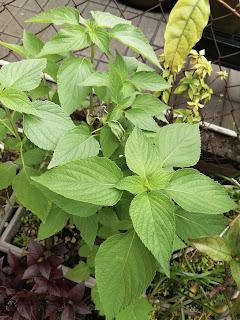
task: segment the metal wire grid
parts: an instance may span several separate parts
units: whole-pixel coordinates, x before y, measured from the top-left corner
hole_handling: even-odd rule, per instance
[[[150,40],[150,41],[157,55],[162,52],[164,43],[163,37],[166,23],[169,15],[164,11],[160,0],[159,4],[146,11],[137,10],[130,7],[115,0],[22,0],[0,0],[0,40],[7,41],[13,43],[21,43],[22,32],[24,28],[38,35],[44,40],[49,39],[59,29],[52,25],[30,24],[26,24],[25,20],[35,14],[53,7],[62,6],[72,6],[78,9],[84,17],[88,17],[91,10],[107,11],[129,20],[143,31]],[[230,55],[222,55],[216,39],[216,33],[212,26],[213,21],[223,19],[233,14],[230,10],[228,14],[216,19],[210,18],[209,24],[218,58],[214,62],[214,74],[209,80],[214,90],[215,94],[208,106],[205,107],[202,114],[205,121],[219,125],[240,132],[240,72],[230,69],[222,67],[222,60],[227,57],[235,55],[240,56],[240,50]],[[11,61],[19,60],[18,56],[12,52],[4,48],[0,48],[0,59]],[[104,54],[97,52],[95,60],[97,69],[104,69],[106,64],[106,58]],[[131,50],[114,41],[113,40],[112,47],[125,55],[134,55]],[[229,78],[225,81],[214,80],[216,76],[216,71],[226,69],[229,73]],[[78,52],[81,55],[89,55],[89,49]],[[157,8],[159,12],[152,12]]]

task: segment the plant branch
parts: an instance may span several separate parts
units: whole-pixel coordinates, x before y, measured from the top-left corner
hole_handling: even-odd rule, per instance
[[[224,6],[229,10],[235,15],[239,18],[240,18],[240,16],[239,12],[235,9],[233,8],[224,1],[222,0],[217,0],[218,2]]]

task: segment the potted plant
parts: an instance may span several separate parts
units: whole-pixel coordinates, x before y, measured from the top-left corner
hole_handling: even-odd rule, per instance
[[[140,305],[135,302],[145,300],[142,296],[158,271],[170,276],[170,261],[173,251],[187,244],[190,234],[184,220],[190,221],[197,227],[192,229],[193,235],[197,232],[201,234],[202,223],[207,224],[207,235],[214,235],[216,221],[224,221],[223,213],[235,208],[235,204],[220,184],[192,168],[200,158],[200,137],[199,124],[191,119],[183,119],[183,123],[174,123],[159,127],[159,122],[167,122],[165,114],[169,107],[159,99],[171,86],[171,81],[164,78],[164,71],[169,73],[169,79],[174,78],[184,64],[189,53],[208,20],[209,7],[204,5],[204,21],[200,31],[191,34],[189,47],[174,48],[176,36],[171,38],[171,20],[166,35],[165,71],[143,33],[129,22],[109,13],[94,11],[91,19],[84,19],[76,9],[68,7],[56,8],[39,14],[27,21],[38,23],[54,23],[63,26],[56,35],[45,44],[37,36],[24,32],[23,45],[11,47],[23,56],[24,60],[7,65],[0,70],[0,102],[4,110],[4,121],[8,126],[7,135],[14,139],[18,152],[19,171],[13,176],[12,185],[18,202],[42,221],[37,234],[39,240],[47,239],[63,229],[69,220],[79,229],[82,239],[79,250],[88,251],[90,273],[96,277],[96,284],[91,294],[97,309],[109,319],[120,319]],[[110,39],[116,39],[143,56],[157,68],[159,72],[134,58],[121,56],[118,52],[110,52]],[[95,51],[99,49],[108,57],[108,70],[102,73],[94,69]],[[77,56],[74,52],[86,48],[90,48],[91,58]],[[46,82],[46,71],[57,82],[57,88]],[[75,277],[81,275],[82,269],[77,264],[72,271]],[[189,30],[179,30],[179,42],[185,33]],[[21,133],[18,129],[19,123],[23,129]],[[139,306],[145,307],[146,301]],[[11,44],[1,43],[7,47]],[[201,223],[194,224],[195,219]]]

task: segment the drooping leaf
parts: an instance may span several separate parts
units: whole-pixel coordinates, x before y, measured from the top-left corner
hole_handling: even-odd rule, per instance
[[[165,40],[164,53],[165,61],[170,68],[174,71],[176,71],[181,68],[186,58],[190,51],[193,47],[200,39],[202,35],[203,30],[207,24],[209,19],[210,9],[209,0],[179,0],[171,12],[169,18],[166,28],[165,35],[164,34]]]
[[[63,137],[66,132],[75,127],[69,116],[57,105],[52,102],[48,101],[35,101],[33,104],[36,109],[36,115],[24,115],[24,132],[30,141],[36,145],[40,148],[46,150],[54,150],[56,147],[59,140]]]
[[[85,58],[80,58],[72,57],[67,60],[64,63],[59,69],[57,77],[58,89],[58,93],[62,108],[63,108],[66,113],[71,114],[77,107],[81,107],[86,97],[90,93],[90,89],[87,87],[82,87],[81,84],[92,72],[92,66],[90,62]]]
[[[235,208],[236,206],[233,200],[229,197],[224,188],[224,187],[219,184],[213,180],[194,169],[182,169],[176,171],[171,180],[169,185],[166,190],[170,197],[181,207],[186,210],[190,212],[210,214],[218,214],[223,213]]]
[[[122,177],[122,173],[115,163],[106,158],[94,157],[83,159],[74,161],[60,167],[53,168],[39,177],[34,177],[33,179],[52,191],[64,196],[64,197],[75,200],[100,205],[112,206],[120,199],[122,192],[116,189],[115,186]]]
[[[82,281],[86,281],[90,276],[90,269],[86,263],[82,261],[73,268],[68,271],[66,275],[66,278],[72,281],[78,282]]]
[[[170,275],[169,264],[170,258],[173,251],[173,246],[175,234],[175,207],[171,200],[158,191],[152,191],[147,193],[147,192],[137,195],[133,200],[130,207],[130,214],[134,228],[140,238],[146,247],[150,250],[165,272],[168,276]]]
[[[11,162],[8,162],[4,163],[0,163],[0,190],[2,190],[6,188],[11,185],[14,178],[16,174],[16,166]]]
[[[45,221],[51,208],[51,203],[38,188],[35,187],[30,178],[31,176],[35,176],[39,174],[38,171],[28,167],[26,167],[14,178],[12,186],[14,191],[17,199],[19,203],[30,211],[37,215],[42,221]]]
[[[121,190],[125,190],[133,194],[138,194],[147,191],[147,186],[145,186],[146,182],[145,179],[139,176],[135,175],[131,176],[128,176],[123,178],[115,187]]]
[[[96,11],[91,11],[91,14],[97,25],[102,28],[112,28],[116,26],[118,24],[131,24],[131,21],[123,19],[108,12]]]
[[[51,209],[45,221],[41,223],[38,232],[38,240],[40,241],[50,237],[54,235],[60,231],[65,227],[67,222],[69,218],[69,215],[62,210],[56,206],[54,204]]]
[[[238,218],[234,220],[234,222],[231,226],[231,227],[228,231],[226,237],[226,241],[231,248],[232,256],[235,257],[239,257],[240,255],[240,249],[239,245],[240,241],[240,217],[238,217]]]
[[[25,93],[18,90],[14,88],[7,88],[3,90],[0,89],[0,101],[3,105],[9,109],[22,113],[28,114],[32,114],[32,115],[36,114],[36,111],[32,104]]]
[[[122,24],[117,24],[111,31],[110,35],[114,38],[126,45],[130,47],[133,50],[140,54],[154,64],[159,67],[160,67],[157,56],[156,55],[148,40],[142,32],[137,28],[132,25]]]
[[[139,90],[159,91],[163,91],[170,88],[170,86],[168,82],[162,77],[155,72],[147,71],[142,71],[140,72],[136,72],[131,79],[131,83]]]
[[[95,262],[96,264],[96,277],[98,289],[102,306],[107,317],[111,319],[115,316],[122,310],[131,304],[141,295],[151,282],[155,274],[156,268],[154,259],[138,238],[134,231],[128,233],[115,235],[106,240],[100,247],[96,256]]]
[[[23,45],[28,55],[28,56],[35,57],[39,54],[41,50],[44,45],[43,41],[35,35],[30,32],[28,32],[25,30],[24,29],[23,36]]]
[[[227,224],[227,219],[222,215],[208,215],[188,212],[180,208],[176,209],[176,223],[177,233],[180,238],[187,242],[190,239],[196,238],[204,236],[214,236],[218,235],[223,231]]]
[[[100,144],[102,152],[104,156],[105,157],[110,158],[115,151],[116,151],[120,144],[119,140],[116,137],[112,132],[112,131],[109,126],[105,126],[101,129],[100,134]]]
[[[155,121],[152,116],[150,116],[143,111],[139,109],[130,109],[125,112],[125,114],[126,118],[131,122],[132,122],[134,126],[140,129],[148,131],[156,132],[159,130],[159,126],[158,125]]]
[[[160,167],[160,161],[157,159],[159,158],[156,152],[156,148],[154,146],[151,142],[141,130],[135,128],[129,137],[126,143],[125,150],[126,161],[129,168],[135,173],[143,177],[151,174],[155,171]]]
[[[224,261],[228,262],[232,260],[231,253],[231,249],[226,243],[223,238],[217,237],[200,237],[202,238],[198,238],[191,241],[194,246],[201,252],[206,254],[212,259],[215,261]]]
[[[152,309],[152,308],[151,304],[144,298],[143,297],[139,298],[132,304],[125,309],[118,315],[117,314],[116,320],[147,320]]]
[[[88,29],[88,34],[93,44],[95,44],[101,50],[106,54],[110,54],[109,47],[110,43],[110,39],[109,34],[107,31],[102,28],[97,26],[94,22],[90,20],[86,25]]]
[[[37,87],[40,83],[42,77],[42,73],[46,66],[46,59],[30,59],[8,64],[2,67],[0,71],[0,82],[4,88],[8,88],[10,87],[22,91],[28,91],[33,89]]]
[[[155,142],[159,149],[159,157],[163,167],[186,167],[195,165],[199,161],[201,151],[200,147],[201,143],[200,137],[199,126],[190,124],[178,123],[180,124],[173,124],[162,127],[156,135]]]
[[[78,25],[74,26],[68,26],[63,29],[62,29],[50,40],[45,44],[40,53],[40,56],[43,56],[51,54],[60,54],[66,52],[72,51],[79,50],[86,48],[90,45],[89,40],[87,34],[82,26]]]
[[[96,215],[94,215],[89,217],[84,218],[75,216],[72,217],[73,222],[76,226],[79,231],[82,238],[89,247],[91,250],[92,248],[97,235],[98,225],[98,216]]]
[[[53,157],[48,167],[49,169],[57,166],[62,165],[75,160],[82,159],[94,156],[96,156],[99,152],[100,147],[98,141],[92,136],[90,131],[88,127],[84,126],[80,126],[66,132],[66,133],[61,139],[58,143],[54,151]]]
[[[22,57],[24,57],[24,59],[27,55],[27,53],[23,46],[17,45],[18,44],[13,44],[2,41],[0,41],[0,45],[16,53]]]
[[[78,25],[79,23],[79,12],[78,10],[71,7],[56,7],[58,8],[54,8],[47,11],[42,12],[27,20],[27,22],[44,23],[52,23],[58,25],[65,24]]]

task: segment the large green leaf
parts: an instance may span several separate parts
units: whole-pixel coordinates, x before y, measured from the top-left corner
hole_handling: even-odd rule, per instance
[[[32,182],[29,176],[35,176],[39,174],[39,172],[33,169],[28,167],[24,167],[21,171],[15,178],[12,185],[14,191],[17,199],[19,203],[30,211],[37,215],[42,221],[45,221],[51,208],[51,203],[45,196]]]
[[[60,54],[66,52],[84,49],[90,45],[89,41],[88,36],[83,27],[78,25],[76,26],[69,26],[65,28],[60,30],[52,39],[45,44],[41,52],[40,51],[40,56],[44,56],[50,54]]]
[[[156,55],[148,40],[142,32],[137,28],[131,25],[123,24],[117,24],[111,31],[110,35],[114,38],[128,46],[133,50],[140,54],[154,64],[159,67],[160,67],[157,56]]]
[[[69,218],[69,215],[62,210],[56,206],[53,206],[50,211],[45,221],[41,223],[41,224],[38,231],[38,240],[40,241],[50,237],[54,235],[60,231],[65,227],[67,222]]]
[[[173,251],[173,246],[175,234],[175,212],[174,214],[175,207],[171,200],[158,191],[152,191],[147,193],[147,192],[137,195],[133,200],[130,207],[130,214],[134,228],[140,238],[145,245],[152,253],[163,269],[168,276],[170,275],[169,264],[170,258]]]
[[[24,48],[26,51],[28,56],[36,57],[40,52],[42,49],[42,48],[44,45],[43,41],[35,35],[31,33],[24,30],[23,35],[23,44]]]
[[[208,215],[196,213],[188,212],[180,208],[178,208],[176,212],[176,223],[177,233],[179,237],[185,241],[187,241],[190,239],[205,236],[212,236],[219,235],[223,231],[229,221],[222,215]]]
[[[156,135],[155,142],[159,149],[159,159],[162,163],[162,167],[186,167],[194,165],[199,161],[201,149],[200,148],[201,142],[200,137],[199,126],[190,124],[172,124],[161,128]]]
[[[123,19],[108,12],[95,11],[91,11],[91,14],[97,25],[102,28],[112,28],[114,27],[118,24],[131,24],[131,21]]]
[[[128,233],[115,235],[107,239],[100,247],[95,260],[96,276],[97,284],[101,303],[108,319],[112,319],[123,309],[127,307],[131,304],[144,292],[151,282],[155,274],[156,268],[154,259],[138,238],[134,231]]]
[[[116,318],[116,320],[145,320],[149,319],[149,314],[152,309],[152,305],[144,298],[142,297],[136,300],[136,301],[121,312]]]
[[[131,80],[131,81],[138,90],[160,91],[167,89],[171,88],[170,87],[169,83],[162,77],[155,72],[147,71],[142,71],[140,72],[136,72],[133,76]]]
[[[36,111],[32,104],[25,93],[18,90],[14,88],[7,88],[3,90],[0,89],[0,101],[3,105],[9,109],[22,113],[29,114],[33,115],[36,114]]]
[[[35,88],[40,84],[43,70],[46,68],[46,59],[30,59],[8,64],[2,67],[0,71],[0,82],[3,87],[7,88],[11,87],[23,91],[27,91],[31,90]]]
[[[69,24],[78,25],[79,23],[79,19],[80,15],[78,10],[71,7],[57,7],[59,8],[54,8],[47,11],[42,12],[27,20],[27,22],[46,23],[53,23],[57,25],[65,24]]]
[[[86,87],[82,87],[81,84],[92,72],[92,66],[90,62],[85,58],[81,58],[71,57],[70,59],[66,60],[62,66],[59,69],[57,77],[58,89],[58,93],[62,108],[63,108],[66,113],[70,114],[78,107],[82,107],[84,101],[86,97],[90,92],[90,88]]]
[[[213,180],[194,169],[182,169],[175,172],[168,187],[166,189],[167,193],[171,196],[176,203],[184,209],[190,212],[210,214],[218,214],[223,213],[235,208],[236,206],[233,200],[229,197],[224,188],[224,187],[219,184]]]
[[[151,174],[155,171],[160,167],[160,162],[158,158],[157,151],[153,144],[151,142],[141,130],[135,128],[129,137],[126,143],[125,150],[126,161],[129,168],[135,173],[143,177],[146,177]]]
[[[192,244],[200,251],[205,254],[209,255],[209,257],[215,261],[224,261],[228,262],[232,260],[231,253],[231,247],[225,242],[223,238],[217,237],[203,237],[192,240]]]
[[[122,173],[115,163],[108,159],[97,157],[93,157],[91,158],[83,159],[74,161],[60,167],[53,168],[39,177],[33,178],[36,181],[52,191],[64,196],[64,197],[75,200],[100,205],[112,206],[120,199],[122,192],[116,189],[115,186],[122,177]]]
[[[24,132],[29,140],[40,148],[46,150],[54,150],[56,147],[58,142],[64,135],[70,129],[74,128],[74,124],[68,115],[57,105],[52,102],[48,101],[35,101],[33,104],[37,111],[36,115],[24,115]]]
[[[12,162],[9,162],[5,163],[0,163],[0,190],[4,189],[11,185],[12,182],[16,174],[16,164],[15,166]]]
[[[207,24],[209,19],[210,9],[209,0],[178,0],[176,5],[172,10],[170,14],[165,33],[165,40],[164,53],[165,61],[173,71],[177,71],[179,67],[181,68],[186,58],[190,51],[193,47],[200,39],[202,35],[203,30]]]
[[[96,215],[92,215],[94,216],[86,217],[86,218],[74,216],[72,218],[73,223],[74,223],[79,231],[82,238],[89,247],[91,250],[93,246],[97,235],[98,227],[98,216]]]
[[[57,166],[62,165],[75,160],[82,159],[90,157],[95,156],[99,153],[100,147],[98,141],[92,136],[90,131],[88,127],[84,126],[80,126],[66,132],[65,134],[58,143],[54,151],[53,157],[48,167],[49,169]]]

